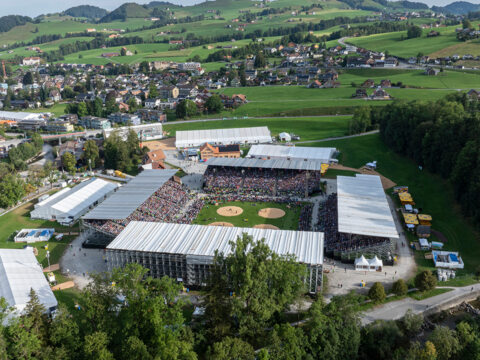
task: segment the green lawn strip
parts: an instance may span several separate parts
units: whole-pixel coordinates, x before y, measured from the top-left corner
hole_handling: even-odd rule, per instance
[[[273,202],[259,203],[234,201],[232,202],[221,203],[217,206],[210,204],[205,205],[193,223],[196,224],[207,225],[214,222],[227,222],[232,224],[236,227],[252,228],[254,225],[265,224],[271,224],[283,230],[297,230],[300,213],[300,206],[295,206],[288,208],[286,204],[281,204]],[[284,210],[286,213],[284,217],[277,219],[266,219],[259,216],[258,211],[265,208],[278,208]],[[244,210],[243,213],[237,216],[222,216],[217,213],[217,210],[224,206],[235,206],[240,207]]]
[[[356,176],[354,175],[358,173],[357,172],[348,170],[330,169],[326,171],[325,178],[330,179],[336,179],[338,175],[339,176]]]
[[[445,234],[448,240],[445,244],[445,250],[458,251],[464,260],[466,270],[457,272],[461,275],[473,272],[480,263],[480,255],[479,236],[471,225],[460,213],[455,203],[451,186],[448,182],[436,175],[432,174],[425,170],[421,171],[413,161],[395,153],[382,142],[378,134],[374,134],[355,138],[307,144],[306,146],[335,147],[341,151],[343,165],[355,168],[359,168],[370,161],[378,160],[378,171],[395,182],[399,185],[407,185],[418,207],[422,208],[424,212],[433,216],[433,228]],[[427,264],[427,262],[419,262],[420,267]],[[428,261],[429,266],[433,266],[433,261]]]
[[[168,132],[170,136],[175,136],[175,131],[186,130],[196,130],[217,129],[267,126],[271,132],[273,136],[277,135],[282,132],[294,133],[300,136],[302,140],[318,140],[326,138],[343,136],[347,134],[350,117],[346,116],[339,116],[337,117],[297,118],[254,119],[223,120],[204,122],[197,122],[177,124],[170,122],[164,125],[164,131]]]
[[[431,290],[422,292],[420,291],[416,291],[410,292],[409,291],[408,296],[414,299],[419,301],[448,292],[452,291],[454,289],[448,288],[436,288]]]

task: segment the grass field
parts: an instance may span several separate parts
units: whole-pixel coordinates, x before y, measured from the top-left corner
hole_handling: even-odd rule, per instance
[[[31,220],[28,215],[33,208],[33,203],[30,202],[0,217],[0,248],[22,248],[26,245],[23,243],[16,243],[9,239],[14,232],[22,229],[23,228],[53,228],[58,232],[74,232],[78,231],[78,227],[64,227],[55,222],[40,220]],[[69,236],[64,236],[61,241],[53,240],[46,242],[39,242],[31,245],[39,250],[38,260],[43,266],[47,266],[46,251],[43,246],[48,245],[50,253],[50,263],[53,264],[58,262],[66,247],[73,237]]]
[[[170,136],[175,136],[176,131],[185,130],[194,130],[215,129],[247,127],[264,126],[268,126],[273,136],[277,135],[281,132],[286,131],[300,136],[302,140],[318,140],[331,137],[339,137],[347,134],[348,129],[349,116],[332,117],[300,118],[252,119],[224,120],[176,124],[173,122],[164,125],[164,131],[168,132]]]
[[[444,180],[437,176],[426,171],[421,171],[414,162],[393,152],[381,141],[379,134],[365,136],[343,140],[331,141],[314,144],[308,144],[308,146],[335,147],[342,152],[342,165],[358,168],[373,160],[378,160],[378,171],[400,185],[407,185],[417,205],[433,217],[433,228],[443,233],[449,241],[445,243],[445,250],[459,251],[465,263],[465,270],[458,271],[458,275],[472,273],[480,263],[480,236],[466,219],[460,213],[455,203],[451,186]],[[419,264],[431,266],[431,262]]]
[[[236,201],[234,202],[220,203],[218,206],[210,204],[203,207],[194,223],[195,224],[207,225],[214,222],[227,222],[232,224],[236,227],[251,228],[255,225],[266,224],[274,225],[283,230],[298,230],[298,224],[300,213],[300,206],[290,208],[285,204],[280,204],[272,202],[265,202],[257,203]],[[284,210],[286,214],[284,217],[277,219],[266,219],[258,215],[258,211],[265,208],[278,208]],[[243,208],[243,213],[237,216],[220,216],[216,211],[223,206],[235,206]]]
[[[352,81],[360,86],[366,79],[373,79],[378,85],[382,79],[387,79],[394,83],[402,82],[403,85],[412,87],[436,89],[465,89],[478,88],[480,85],[480,73],[476,72],[473,73],[464,71],[450,71],[446,70],[436,76],[426,76],[422,70],[379,69],[350,69],[339,75],[342,86],[347,87],[351,86]],[[387,89],[388,93],[391,91]]]
[[[455,30],[458,26],[451,26],[447,27],[434,29],[442,34],[437,37],[428,38],[427,35],[430,29],[424,29],[422,37],[411,39],[407,39],[406,31],[378,34],[355,38],[348,39],[348,42],[360,47],[376,51],[388,52],[393,55],[405,58],[416,56],[420,52],[426,55],[433,55],[444,49],[448,48],[452,46],[462,44],[456,38]],[[477,52],[472,55],[479,55],[480,53],[477,48]],[[478,26],[478,22],[473,24],[476,29]]]
[[[352,99],[355,89],[349,86],[331,89],[309,89],[304,86],[267,86],[261,87],[226,88],[219,91],[230,96],[233,94],[242,94],[246,95],[249,102],[232,111],[225,111],[226,116],[253,116],[257,117],[266,116],[307,116],[328,114],[345,113],[352,113],[354,107],[364,105],[383,106],[391,102],[389,101],[368,101],[361,99]],[[397,99],[410,100],[414,100],[420,98],[427,100],[438,100],[453,91],[444,89],[440,89],[433,91],[427,91],[423,89],[405,88],[403,89],[388,89],[388,92]]]

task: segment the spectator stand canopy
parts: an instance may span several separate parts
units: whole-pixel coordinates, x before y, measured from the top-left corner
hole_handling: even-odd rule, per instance
[[[373,175],[368,175],[358,174],[354,177],[342,176],[337,176],[338,212],[338,232],[342,233],[394,239],[398,239],[399,235],[379,176]]]
[[[311,160],[320,161],[326,164],[329,164],[337,161],[333,158],[337,151],[337,148],[307,147],[299,147],[279,145],[269,145],[261,144],[259,145],[254,145],[249,149],[248,157],[260,159],[275,159],[298,160]]]
[[[264,160],[249,158],[210,158],[205,164],[208,166],[233,167],[238,168],[253,168],[272,169],[295,170],[322,171],[322,162],[315,160],[296,160],[276,159]]]
[[[27,247],[23,249],[0,249],[0,297],[5,298],[8,304],[16,309],[17,313],[21,313],[30,299],[29,296],[31,288],[35,291],[41,304],[50,312],[57,308],[58,303],[36,258],[31,247]]]
[[[178,170],[145,170],[131,180],[94,209],[85,215],[82,219],[89,220],[121,220],[125,219],[153,194],[157,190],[167,182],[171,178],[172,178]]]
[[[323,233],[319,232],[294,231],[197,225],[143,222],[132,221],[107,247],[107,254],[110,267],[119,267],[132,262],[139,263],[149,268],[152,276],[157,277],[167,275],[190,286],[202,286],[208,278],[209,267],[212,263],[216,250],[227,255],[231,252],[230,242],[245,233],[252,236],[255,241],[264,239],[266,244],[276,253],[280,255],[294,255],[299,263],[307,265],[308,271],[308,288],[310,292],[315,293],[321,289],[323,257]]]
[[[202,130],[176,131],[176,148],[180,149],[183,148],[198,147],[206,143],[214,145],[248,144],[268,143],[272,142],[271,134],[267,126],[261,127],[240,128],[224,129]]]
[[[36,204],[31,214],[31,219],[57,220],[60,224],[70,225],[88,211],[93,206],[102,201],[109,194],[117,188],[118,184],[100,179],[96,178],[92,178],[72,188],[65,188],[42,201]]]
[[[107,139],[112,133],[116,132],[122,139],[126,139],[130,130],[134,131],[138,137],[141,142],[145,141],[149,141],[163,138],[163,127],[161,123],[153,123],[149,124],[145,124],[132,126],[127,126],[118,128],[104,129],[103,132],[104,138]]]

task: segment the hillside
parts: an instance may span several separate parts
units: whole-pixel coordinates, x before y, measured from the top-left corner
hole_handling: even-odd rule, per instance
[[[104,9],[95,6],[85,5],[80,5],[82,6],[78,6],[70,8],[64,11],[63,14],[68,15],[74,17],[80,17],[92,19],[98,19],[103,17],[107,15],[108,11]]]
[[[135,3],[125,3],[107,15],[102,18],[99,22],[104,23],[121,20],[125,20],[128,18],[141,18],[150,16],[150,11],[143,6],[139,5]]]
[[[478,11],[480,10],[480,5],[464,1],[456,1],[444,7],[439,7],[433,6],[432,9],[433,11],[445,13],[450,14],[461,15],[469,13],[469,12]]]
[[[8,16],[0,17],[0,32],[6,32],[17,26],[23,25],[27,23],[32,21],[32,19],[28,17],[15,15],[10,15]]]

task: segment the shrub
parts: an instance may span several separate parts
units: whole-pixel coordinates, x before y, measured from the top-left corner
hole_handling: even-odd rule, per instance
[[[378,303],[383,302],[381,301],[385,300],[386,296],[385,290],[383,286],[380,282],[375,282],[368,292],[368,296],[373,302]]]
[[[407,294],[408,290],[408,288],[404,280],[403,279],[399,279],[394,283],[392,288],[392,292],[398,296],[403,296]]]
[[[416,275],[414,282],[416,287],[417,288],[421,291],[427,291],[435,288],[437,284],[437,281],[435,277],[430,270],[426,270]]]

